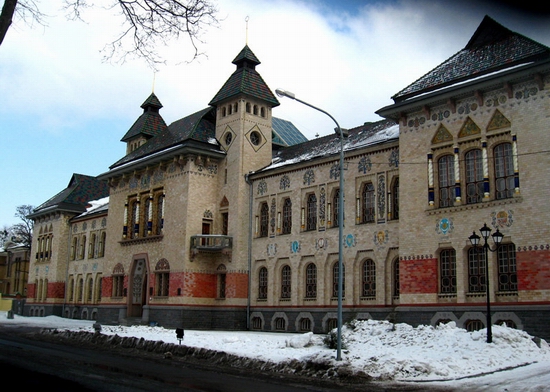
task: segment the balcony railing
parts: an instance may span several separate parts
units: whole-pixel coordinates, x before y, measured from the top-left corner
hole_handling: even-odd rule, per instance
[[[196,235],[191,237],[191,250],[194,251],[219,252],[226,250],[231,250],[232,246],[232,237],[224,235]]]

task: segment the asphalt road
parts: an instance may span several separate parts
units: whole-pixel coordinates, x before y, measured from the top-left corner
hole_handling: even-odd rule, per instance
[[[205,363],[190,362],[184,358],[174,358],[166,359],[163,355],[148,352],[144,353],[121,349],[107,349],[57,341],[28,334],[33,332],[32,328],[0,326],[0,368],[3,374],[3,381],[8,385],[13,380],[17,389],[49,386],[53,391],[114,391],[118,392],[131,391],[179,392],[186,391],[205,391],[242,392],[251,391],[272,392],[317,391],[321,392],[344,391],[398,391],[426,390],[409,386],[374,383],[348,384],[329,383],[325,381],[252,372],[245,369],[221,368]]]

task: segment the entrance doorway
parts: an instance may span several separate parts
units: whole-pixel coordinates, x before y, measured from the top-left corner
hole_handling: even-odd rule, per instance
[[[141,317],[143,313],[143,306],[147,304],[147,264],[144,258],[134,259],[130,279],[128,317]]]

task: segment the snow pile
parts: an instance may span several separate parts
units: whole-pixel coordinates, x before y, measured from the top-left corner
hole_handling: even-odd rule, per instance
[[[342,328],[343,361],[357,371],[361,371],[376,379],[419,380],[436,380],[453,379],[486,373],[533,363],[539,360],[550,360],[550,349],[545,341],[541,340],[540,349],[529,334],[522,331],[497,325],[493,326],[493,343],[486,344],[486,330],[471,332],[456,327],[454,322],[435,327],[422,325],[415,328],[407,324],[395,324],[385,321],[364,320],[352,322]],[[326,354],[319,353],[318,358],[326,358]]]

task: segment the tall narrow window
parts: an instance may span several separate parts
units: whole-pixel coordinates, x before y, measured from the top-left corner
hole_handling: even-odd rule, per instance
[[[222,235],[228,235],[228,224],[229,226],[228,217],[228,213],[226,212],[224,213],[222,213]]]
[[[218,298],[221,299],[225,299],[226,297],[226,267],[222,264],[217,268],[218,276]]]
[[[79,255],[79,259],[84,259],[85,255],[86,245],[86,237],[84,234],[80,239],[80,246]]]
[[[290,266],[286,265],[282,267],[281,274],[281,298],[286,299],[290,298],[291,296],[291,270]]]
[[[158,192],[156,196],[156,203],[155,210],[153,216],[153,234],[157,235],[161,235],[162,233],[164,221],[164,206],[165,196],[162,192]]]
[[[266,267],[262,267],[259,271],[259,278],[258,295],[258,299],[267,299],[268,277],[268,271]]]
[[[502,292],[517,291],[516,253],[514,244],[504,244],[499,246],[497,253],[498,263],[498,290]]]
[[[263,202],[260,207],[260,227],[259,236],[262,237],[267,237],[268,235],[269,219],[269,208],[267,203]]]
[[[480,149],[469,150],[465,155],[466,183],[466,200],[467,204],[472,204],[481,202],[484,194],[484,187],[483,183],[484,179],[483,172],[483,168],[482,153]]]
[[[392,186],[392,190],[391,209],[391,219],[399,219],[399,177],[396,177],[394,181]]]
[[[76,236],[72,238],[71,245],[71,260],[76,260],[78,238]]]
[[[89,244],[88,259],[94,258],[95,254],[96,240],[97,237],[95,233],[94,232],[91,236]]]
[[[104,230],[100,235],[100,240],[98,250],[98,257],[102,257],[104,256],[105,244],[106,237],[106,233]]]
[[[88,303],[92,303],[93,301],[93,291],[94,287],[93,284],[93,280],[91,276],[89,276],[87,280],[86,288],[87,292],[86,301]]]
[[[364,185],[362,192],[362,201],[361,205],[362,209],[361,214],[361,223],[371,223],[375,221],[375,192],[373,184],[369,182]]]
[[[316,195],[314,194],[309,194],[307,198],[307,219],[306,230],[310,231],[312,230],[316,230],[317,226],[317,202]]]
[[[282,230],[282,234],[291,234],[292,224],[292,203],[290,198],[285,198],[283,204],[283,213]]]
[[[315,263],[311,263],[306,266],[306,288],[305,286],[306,292],[306,298],[316,298],[317,292],[317,271]]]
[[[482,249],[470,248],[468,251],[468,255],[469,267],[468,271],[469,285],[469,292],[472,293],[486,292],[486,282],[485,253]]]
[[[333,211],[332,222],[333,222],[332,226],[334,227],[338,227],[339,225],[339,213],[340,189],[336,189],[334,192],[332,206],[333,204]]]
[[[362,291],[361,293],[362,297],[371,298],[376,297],[376,267],[374,261],[370,259],[368,259],[363,262],[362,269]]]
[[[102,278],[100,274],[99,273],[96,277],[95,284],[96,285],[95,292],[95,299],[96,303],[97,303],[101,302],[102,292]]]
[[[334,263],[333,268],[333,277],[332,288],[333,286],[332,294],[333,298],[334,298],[338,297],[339,279],[339,263],[338,261]],[[342,277],[342,298],[346,297],[345,296],[345,266],[346,265],[342,264],[342,268],[343,272]]]
[[[393,264],[393,297],[395,298],[399,297],[400,293],[400,279],[399,264],[399,260],[400,259],[396,258]]]
[[[138,210],[138,202],[137,200],[133,200],[130,205],[129,215],[128,228],[128,234],[130,238],[136,238],[139,231],[138,220],[139,222],[138,216],[137,218]]]
[[[150,234],[150,230],[152,230],[152,222],[149,221],[149,217],[151,212],[152,206],[152,199],[148,197],[145,199],[144,206],[144,218],[140,221],[142,221],[142,237],[146,237]],[[152,218],[152,213],[151,216]]]
[[[455,184],[454,169],[454,156],[450,155],[445,155],[440,158],[438,162],[439,193],[439,207],[448,207],[454,205],[454,188]]]
[[[440,256],[440,293],[445,294],[456,293],[456,253],[454,249],[447,249],[441,251]]]
[[[504,199],[513,197],[515,184],[513,162],[513,154],[512,145],[509,143],[503,143],[496,146],[494,150],[495,177],[496,199]]]

